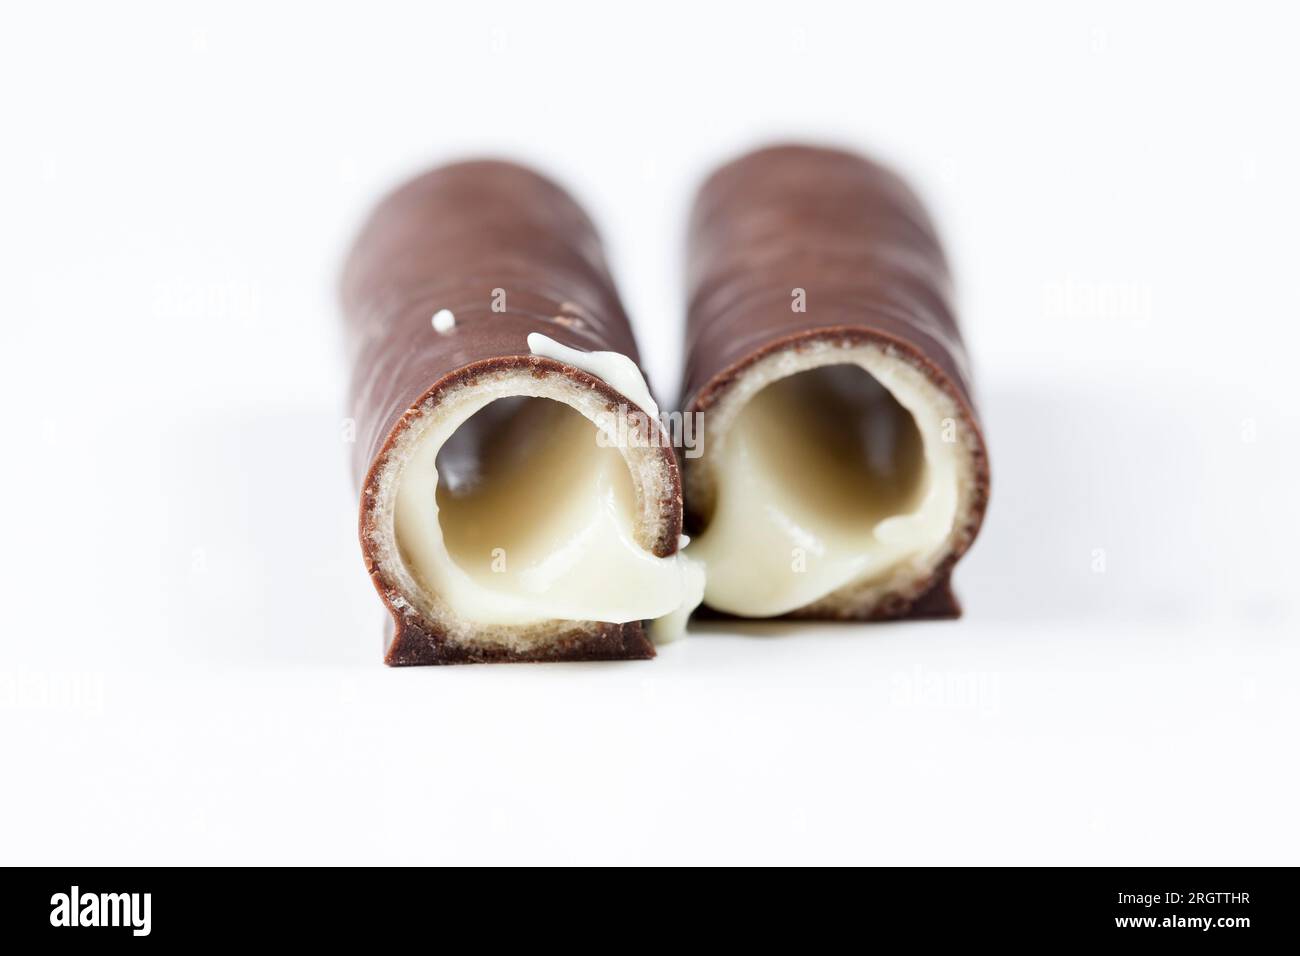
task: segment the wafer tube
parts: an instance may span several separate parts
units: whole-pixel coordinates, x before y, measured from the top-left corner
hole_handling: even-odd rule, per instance
[[[683,408],[701,417],[703,456],[683,460],[690,553],[706,565],[705,604],[719,612],[738,616],[868,620],[959,615],[949,575],[980,527],[989,491],[988,459],[972,401],[968,361],[952,308],[949,273],[935,229],[914,193],[895,174],[857,155],[823,148],[780,146],[748,154],[714,172],[697,194],[689,231],[687,355]]]
[[[393,620],[384,660],[394,665],[497,661],[590,660],[653,657],[653,640],[675,637],[700,595],[699,569],[679,553],[682,517],[680,475],[637,361],[636,346],[590,219],[561,188],[529,170],[504,162],[478,161],[439,168],[405,184],[382,201],[364,226],[344,267],[342,294],[353,374],[350,401],[356,425],[354,468],[360,491],[360,539],[366,567]]]

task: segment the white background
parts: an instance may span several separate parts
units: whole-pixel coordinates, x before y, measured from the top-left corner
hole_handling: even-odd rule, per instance
[[[1297,538],[1300,150],[1295,14],[1282,5],[1028,4],[392,4],[7,5],[0,28],[0,346],[4,417],[0,651],[0,863],[424,862],[1297,863]],[[569,186],[600,223],[659,398],[672,402],[678,377],[683,226],[693,188],[713,164],[771,138],[827,139],[870,151],[903,169],[930,203],[953,256],[991,449],[995,491],[983,534],[955,577],[968,614],[959,622],[869,626],[708,626],[646,663],[393,669],[380,665],[382,609],[362,570],[341,426],[345,377],[334,284],[346,244],[370,203],[397,180],[431,163],[487,152],[533,162]]]

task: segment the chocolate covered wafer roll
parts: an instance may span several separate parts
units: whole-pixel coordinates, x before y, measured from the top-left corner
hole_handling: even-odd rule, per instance
[[[949,585],[950,570],[978,532],[990,486],[986,454],[973,404],[967,357],[952,308],[949,273],[935,228],[914,193],[893,173],[857,155],[823,148],[780,146],[749,154],[717,170],[700,189],[692,215],[688,249],[689,301],[684,409],[701,414],[703,456],[683,459],[691,553],[706,565],[705,604],[733,615],[864,620],[955,616],[961,612]]]
[[[446,166],[418,177],[384,199],[365,224],[345,266],[342,291],[353,371],[351,403],[356,424],[355,473],[361,490],[360,537],[366,568],[395,622],[384,659],[390,664],[643,658],[654,656],[652,636],[672,636],[700,597],[697,569],[678,552],[682,520],[680,476],[637,361],[637,348],[590,219],[560,187],[529,170],[503,162],[481,161]]]

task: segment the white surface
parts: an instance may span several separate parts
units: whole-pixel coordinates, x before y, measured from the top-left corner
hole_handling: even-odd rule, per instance
[[[1238,2],[1200,13],[1181,4],[859,5],[806,2],[783,9],[596,5],[560,17],[551,4],[402,6],[29,6],[0,28],[0,83],[7,92],[0,164],[0,383],[6,414],[0,665],[0,861],[18,863],[757,861],[1200,863],[1297,863],[1297,390],[1300,129],[1294,121],[1296,13]],[[361,569],[346,461],[342,365],[333,285],[347,239],[378,192],[425,163],[486,150],[533,160],[573,188],[601,225],[660,400],[670,403],[676,383],[682,230],[692,188],[711,165],[770,135],[827,135],[894,160],[926,194],[953,254],[991,443],[995,494],[984,533],[955,579],[969,611],[961,623],[699,630],[649,663],[388,670],[379,665],[381,609]]]

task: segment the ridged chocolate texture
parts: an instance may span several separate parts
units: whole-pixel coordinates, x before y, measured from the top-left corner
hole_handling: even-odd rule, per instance
[[[572,367],[530,354],[526,336],[537,331],[578,350],[616,350],[638,361],[636,345],[591,220],[561,187],[532,171],[510,163],[484,160],[445,166],[415,178],[385,197],[365,223],[343,269],[342,298],[352,370],[350,405],[357,425],[353,471],[361,492],[361,537],[367,568],[397,627],[385,657],[389,664],[446,663],[479,660],[571,660],[650,657],[655,653],[640,624],[577,624],[567,633],[557,627],[553,640],[530,651],[452,646],[437,621],[411,615],[392,579],[380,565],[373,540],[377,478],[399,435],[421,408],[434,408],[442,394],[491,374],[560,375],[604,399],[610,411],[629,401],[602,381]],[[676,550],[680,529],[680,482],[672,464],[671,490],[659,504],[665,517],[651,550],[663,556]],[[455,314],[454,330],[440,335],[431,328],[431,316],[444,308]]]
[[[954,616],[960,611],[947,582],[952,566],[975,536],[985,510],[989,484],[988,463],[972,398],[969,362],[955,316],[949,270],[935,227],[916,195],[895,173],[858,155],[834,149],[787,144],[758,150],[721,167],[699,188],[688,234],[688,312],[682,408],[707,413],[746,370],[775,351],[801,348],[820,341],[889,345],[956,400],[963,423],[973,435],[974,491],[969,512],[948,557],[916,594],[895,596],[869,613],[796,613],[791,616],[884,618]],[[686,459],[687,531],[699,531],[699,504],[691,499],[691,470],[701,463]],[[806,312],[791,310],[794,289],[804,290]]]

